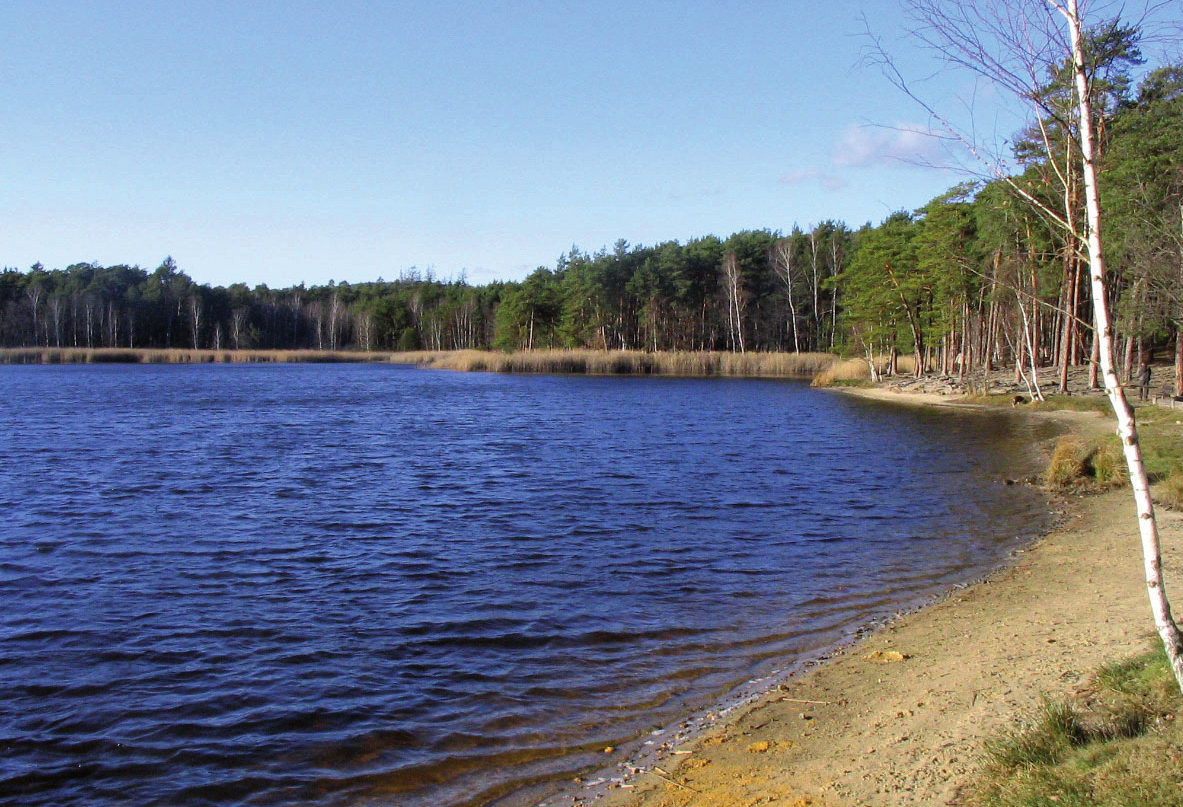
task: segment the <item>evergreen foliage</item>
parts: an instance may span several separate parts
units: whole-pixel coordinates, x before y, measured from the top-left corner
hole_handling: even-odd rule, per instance
[[[0,347],[377,350],[530,349],[583,348],[600,350],[810,352],[837,350],[867,356],[913,354],[917,370],[955,373],[1004,364],[1065,367],[1088,361],[1093,343],[1082,258],[1067,238],[1002,181],[958,185],[915,212],[900,212],[856,230],[833,220],[787,232],[762,229],[646,246],[620,242],[592,254],[573,247],[551,267],[539,267],[523,281],[476,286],[411,270],[392,281],[275,289],[198,285],[168,257],[157,269],[79,263],[63,268],[0,271]],[[1094,84],[1105,147],[1101,178],[1113,245],[1110,271],[1127,374],[1146,351],[1183,334],[1183,64],[1153,69],[1135,90],[1128,70],[1140,60],[1136,30],[1104,25],[1092,33]],[[1013,178],[1023,189],[1079,220],[1080,195],[1072,164],[1066,76],[1053,69],[1040,99],[1047,142],[1063,144],[1061,151],[1039,148],[1040,126],[1019,134],[1015,150],[1023,172]]]

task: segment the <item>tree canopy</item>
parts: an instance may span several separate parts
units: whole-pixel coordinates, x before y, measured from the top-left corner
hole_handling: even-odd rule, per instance
[[[539,267],[522,281],[477,285],[410,269],[394,280],[274,289],[237,283],[225,288],[196,283],[169,257],[154,269],[79,263],[62,268],[0,271],[0,344],[7,346],[296,348],[381,350],[577,348],[661,350],[845,351],[916,354],[918,367],[957,373],[1006,363],[1063,369],[1089,360],[1094,339],[1083,312],[1090,301],[1079,250],[1057,220],[1024,203],[1024,196],[1041,199],[1068,219],[1079,219],[1082,202],[1072,161],[1070,127],[1066,66],[1055,65],[1037,99],[1045,118],[1015,139],[1020,173],[1004,179],[959,185],[915,211],[901,211],[856,229],[834,219],[784,230],[764,228],[644,246],[621,241],[592,253],[573,247],[549,267]],[[1105,134],[1100,183],[1111,221],[1110,275],[1126,372],[1145,351],[1174,344],[1183,327],[1183,65],[1161,65],[1135,86],[1130,71],[1140,60],[1137,30],[1112,24],[1089,32],[1097,128]]]

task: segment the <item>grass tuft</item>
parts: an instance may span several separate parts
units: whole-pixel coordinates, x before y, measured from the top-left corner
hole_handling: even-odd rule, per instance
[[[1081,483],[1085,477],[1085,468],[1083,460],[1085,453],[1085,443],[1075,436],[1065,436],[1056,440],[1044,477],[1045,483],[1052,488],[1069,488]]]
[[[969,789],[967,803],[976,807],[1047,807],[1051,805],[1073,805],[1081,807],[1176,807],[1183,802],[1180,795],[1183,778],[1183,731],[1176,719],[1183,702],[1162,649],[1142,656],[1102,666],[1093,676],[1087,688],[1068,702],[1044,698],[1033,718],[986,741],[983,770]]]
[[[1129,478],[1128,467],[1123,453],[1119,445],[1111,438],[1095,446],[1091,456],[1091,466],[1096,483],[1106,489],[1119,487],[1127,483]]]
[[[1053,701],[1045,696],[1034,719],[1024,722],[1016,729],[1004,732],[986,741],[985,750],[993,764],[1005,770],[1027,769],[1039,766],[1050,766],[1058,764],[1070,749],[1082,743],[1087,737],[1081,716],[1073,705],[1063,702]]]
[[[1128,471],[1124,455],[1113,437],[1086,442],[1075,436],[1066,436],[1058,439],[1053,448],[1044,477],[1045,484],[1052,489],[1080,492],[1097,492],[1124,485],[1128,480]]]

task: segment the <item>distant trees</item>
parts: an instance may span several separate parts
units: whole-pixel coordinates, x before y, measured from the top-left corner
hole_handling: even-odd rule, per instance
[[[487,347],[492,341],[494,317],[503,284],[474,288],[462,280],[447,282],[412,274],[397,281],[274,290],[262,285],[252,290],[240,283],[226,288],[197,284],[168,257],[153,272],[123,265],[107,267],[89,263],[74,264],[63,270],[47,270],[38,264],[25,273],[11,268],[0,271],[0,346],[84,347],[292,348],[397,350],[426,346],[435,349]]]
[[[1031,95],[1040,115],[1015,141],[1019,172],[953,188],[914,211],[902,211],[854,230],[834,219],[785,231],[757,229],[646,246],[621,241],[591,254],[574,246],[550,267],[539,267],[522,281],[476,286],[411,269],[392,281],[275,289],[238,283],[225,288],[197,284],[168,257],[155,269],[80,263],[58,270],[41,266],[0,271],[0,344],[7,346],[305,348],[379,350],[584,347],[599,349],[781,351],[844,351],[876,356],[915,355],[917,370],[962,375],[978,369],[1009,365],[1037,396],[1039,375],[1056,372],[1062,385],[1073,366],[1097,367],[1098,338],[1088,315],[1092,294],[1077,234],[1084,233],[1084,190],[1071,106],[1074,91],[1070,62],[1060,55],[1049,61]],[[1183,394],[1183,148],[1183,65],[1162,65],[1135,87],[1127,68],[1138,60],[1137,30],[1110,22],[1084,32],[1094,120],[1103,150],[1096,160],[1101,197],[1110,213],[1109,294],[1113,303],[1117,369],[1126,379],[1142,355],[1156,349],[1174,349],[1178,390]],[[924,1],[918,4],[942,12],[968,8]]]

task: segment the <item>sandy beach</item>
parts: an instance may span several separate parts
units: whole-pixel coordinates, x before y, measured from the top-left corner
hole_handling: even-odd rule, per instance
[[[959,790],[974,772],[983,738],[1029,713],[1043,693],[1061,696],[1083,685],[1098,664],[1143,652],[1156,640],[1144,585],[1132,494],[1126,489],[1071,501],[1069,521],[982,583],[955,591],[942,602],[902,618],[742,708],[733,711],[690,740],[666,750],[654,766],[632,774],[627,763],[616,769],[621,776],[604,794],[576,796],[604,807],[748,807],[770,805],[835,807],[956,804]],[[1183,515],[1159,511],[1169,584],[1183,549]],[[1054,413],[1084,433],[1112,428],[1108,419],[1080,413]],[[908,403],[948,402],[936,396],[912,396]],[[873,390],[861,393],[900,401],[891,391]]]

